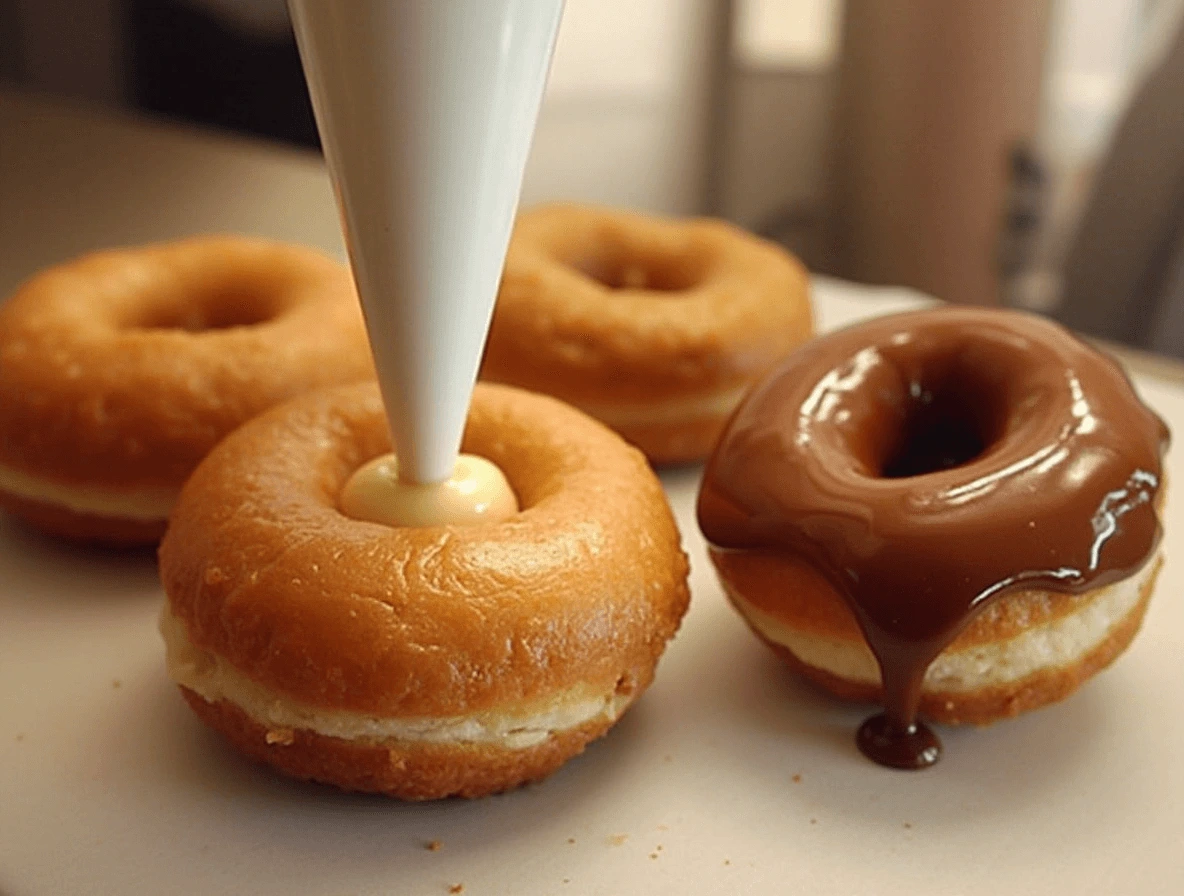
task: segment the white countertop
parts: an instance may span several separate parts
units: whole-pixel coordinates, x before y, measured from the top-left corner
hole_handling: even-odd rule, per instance
[[[1184,503],[1168,502],[1168,562],[1142,634],[1115,667],[1063,704],[984,730],[943,730],[947,754],[935,769],[917,774],[891,772],[864,761],[852,741],[862,710],[839,706],[798,684],[752,638],[719,593],[691,515],[698,471],[688,469],[664,478],[692,560],[692,608],[649,693],[609,736],[544,784],[483,801],[406,805],[283,780],[236,757],[194,719],[167,681],[154,621],[162,596],[151,557],[82,550],[37,537],[0,518],[0,894],[443,893],[461,883],[465,894],[798,892],[823,894],[1184,893],[1184,673],[1184,564]],[[319,163],[303,154],[173,129],[97,117],[0,93],[0,294],[37,268],[90,248],[220,229],[250,232],[341,250],[331,195]],[[914,294],[819,282],[815,296],[823,327],[916,304]],[[1139,388],[1178,430],[1184,430],[1184,390],[1146,373]],[[1171,479],[1184,482],[1183,459],[1171,462]]]

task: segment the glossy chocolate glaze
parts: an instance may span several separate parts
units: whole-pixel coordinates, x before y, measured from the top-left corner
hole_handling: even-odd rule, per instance
[[[864,723],[858,739],[861,749],[883,764],[916,768],[935,762],[941,745],[916,717],[923,677],[930,663],[991,600],[1017,588],[1035,588],[1078,593],[1127,578],[1151,559],[1161,534],[1155,506],[1169,434],[1162,420],[1141,403],[1119,366],[1051,322],[1018,312],[983,309],[946,308],[882,318],[817,339],[796,352],[746,398],[729,423],[707,467],[697,506],[700,525],[709,542],[720,549],[785,551],[811,562],[845,598],[881,668],[885,713]]]

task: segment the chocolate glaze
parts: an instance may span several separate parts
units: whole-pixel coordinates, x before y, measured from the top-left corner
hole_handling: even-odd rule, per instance
[[[1142,404],[1119,366],[1051,322],[1012,311],[947,308],[886,317],[826,336],[803,347],[751,392],[734,415],[709,462],[699,496],[698,519],[706,538],[719,549],[784,551],[813,564],[846,600],[881,668],[885,713],[864,723],[857,742],[876,761],[897,767],[921,768],[936,761],[941,745],[917,718],[922,681],[929,664],[990,601],[1016,588],[1034,588],[1079,593],[1123,579],[1139,570],[1155,552],[1161,532],[1155,507],[1169,434],[1162,420]]]

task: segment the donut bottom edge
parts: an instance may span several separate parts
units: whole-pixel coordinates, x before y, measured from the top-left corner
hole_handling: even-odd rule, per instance
[[[228,700],[209,701],[181,684],[180,692],[198,717],[244,755],[289,777],[331,785],[346,791],[380,794],[408,801],[425,801],[451,797],[478,798],[510,790],[546,778],[608,731],[628,709],[628,705],[614,718],[600,717],[550,735],[544,742],[516,750],[493,744],[385,742],[380,744],[358,743],[304,729],[273,732]]]
[[[167,527],[167,519],[145,520],[81,513],[57,504],[30,499],[0,490],[0,509],[29,526],[45,534],[78,542],[117,548],[147,548],[159,543]]]
[[[987,684],[978,688],[957,691],[925,688],[922,692],[919,713],[927,719],[942,724],[990,725],[1063,700],[1075,693],[1084,683],[1113,663],[1129,646],[1140,629],[1163,562],[1161,556],[1149,561],[1151,568],[1142,581],[1136,598],[1126,612],[1113,621],[1102,638],[1085,648],[1069,661],[1043,667],[1011,680]],[[827,693],[844,701],[869,704],[882,702],[882,690],[879,683],[845,677],[831,670],[806,662],[789,647],[772,639],[751,620],[727,586],[724,591],[752,632],[796,674]]]

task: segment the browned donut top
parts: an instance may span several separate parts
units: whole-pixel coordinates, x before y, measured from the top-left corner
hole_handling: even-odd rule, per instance
[[[710,542],[723,549],[777,548],[803,558],[815,566],[847,600],[882,668],[889,718],[902,729],[912,726],[922,677],[929,664],[991,598],[1020,587],[1079,592],[1118,580],[1136,572],[1153,554],[1161,534],[1155,507],[1169,430],[1138,398],[1119,366],[1051,322],[1017,312],[946,308],[887,317],[823,337],[799,351],[748,396],[731,421],[710,460],[699,498],[699,523]]]
[[[100,484],[114,488],[178,487],[204,454],[226,433],[269,406],[311,387],[368,378],[372,373],[364,329],[347,268],[309,248],[244,237],[200,237],[170,243],[93,253],[31,277],[0,309],[0,465],[65,484]]]
[[[502,467],[523,510],[503,523],[399,529],[347,518],[336,507],[341,486],[358,466],[391,448],[377,385],[363,384],[310,393],[256,418],[219,444],[186,483],[160,550],[161,573],[172,611],[185,624],[192,643],[223,658],[255,682],[309,705],[392,717],[459,715],[538,700],[580,683],[610,690],[621,678],[651,667],[676,629],[688,602],[687,565],[662,487],[640,453],[595,421],[558,401],[506,387],[477,385],[463,447]]]
[[[509,249],[482,370],[482,377],[554,395],[581,406],[617,403],[635,405],[699,396],[748,384],[812,334],[807,274],[799,262],[783,249],[723,221],[707,219],[670,219],[589,206],[555,203],[520,213]]]

